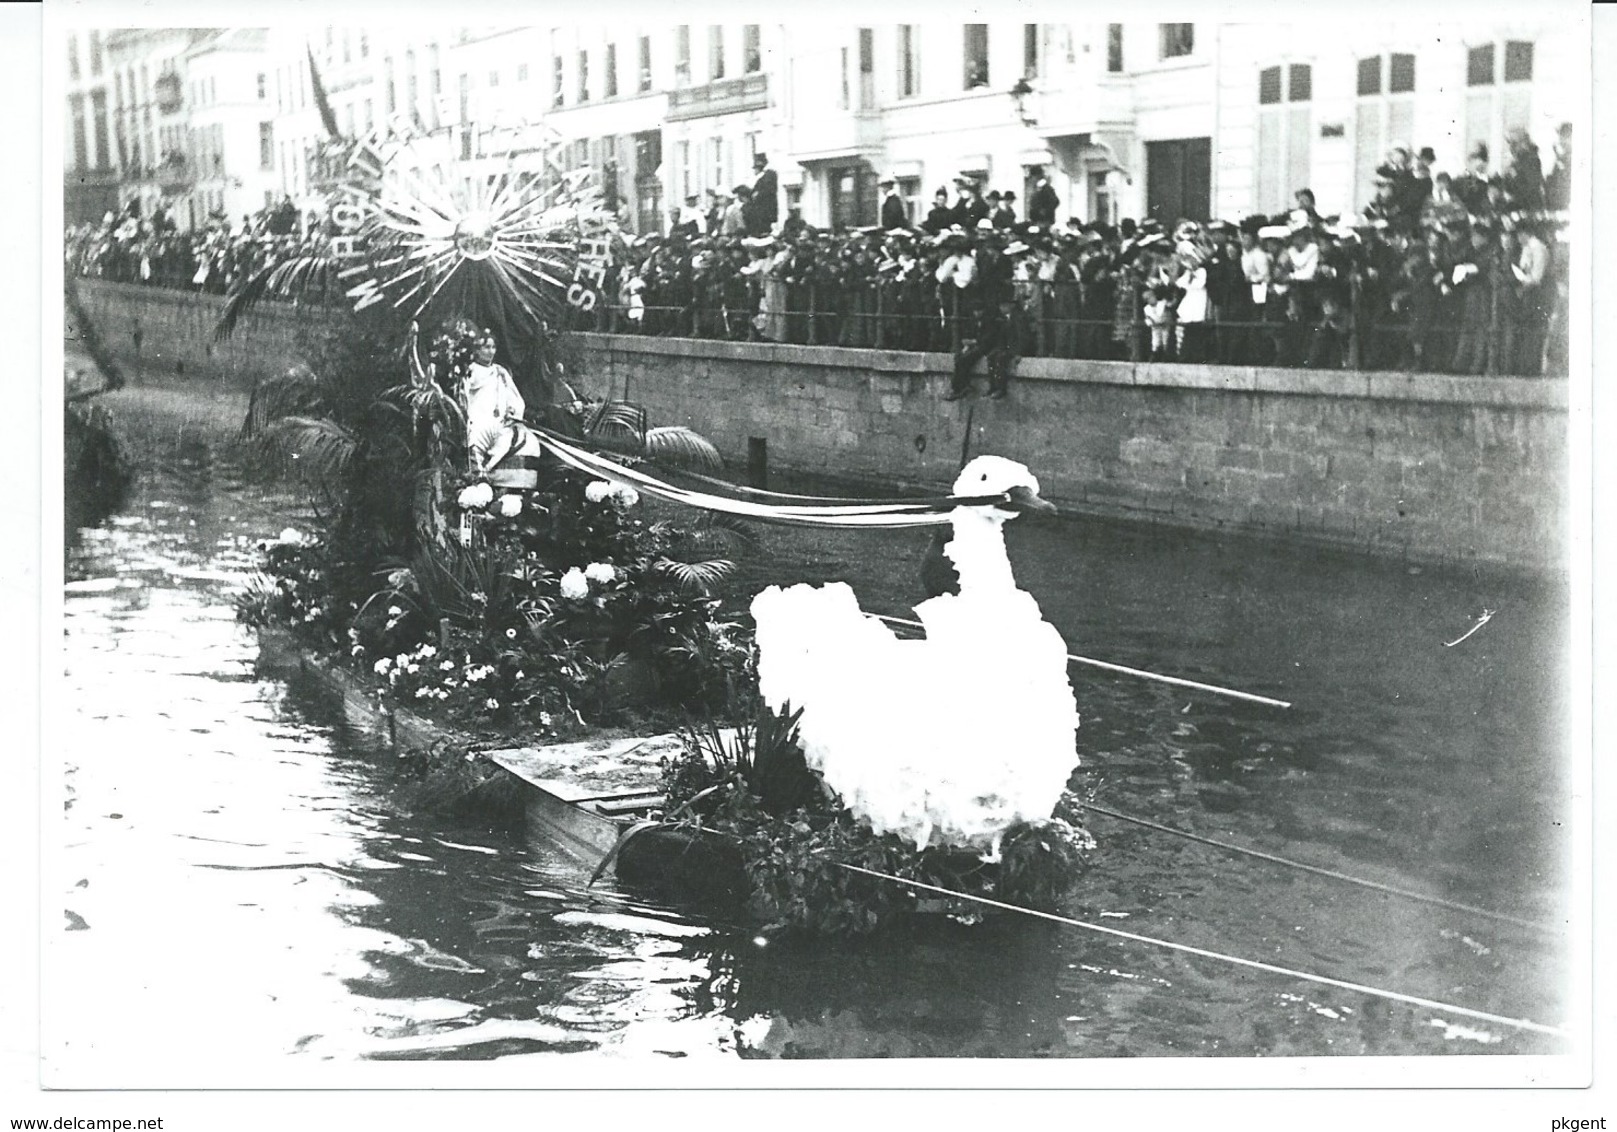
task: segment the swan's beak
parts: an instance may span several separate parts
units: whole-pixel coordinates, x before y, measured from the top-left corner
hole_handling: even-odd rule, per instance
[[[1008,489],[1009,501],[1005,506],[1019,514],[1046,515],[1055,513],[1056,509],[1054,505],[1044,500],[1028,487],[1019,485]]]

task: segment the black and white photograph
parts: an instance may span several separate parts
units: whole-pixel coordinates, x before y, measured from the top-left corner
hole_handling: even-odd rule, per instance
[[[1605,1127],[1592,1084],[1597,1013],[1591,500],[1593,13],[1557,4],[988,7],[176,5],[47,4],[42,13],[43,247],[37,864],[17,884],[37,906],[37,1032],[9,1127],[437,1127],[484,1089],[723,1090],[1089,1089],[1119,1121],[1177,1090],[1237,1090],[1336,1128],[1383,1090],[1459,1090],[1451,1120],[1475,1128]]]

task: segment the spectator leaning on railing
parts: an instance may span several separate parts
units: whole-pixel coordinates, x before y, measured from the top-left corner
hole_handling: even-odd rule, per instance
[[[954,196],[939,188],[922,223],[912,227],[892,176],[883,176],[880,227],[835,233],[808,226],[797,207],[766,225],[776,192],[767,160],[709,216],[694,197],[675,213],[670,233],[636,238],[612,269],[606,305],[573,325],[628,333],[952,353],[957,360],[955,390],[965,390],[974,364],[986,358],[991,392],[1004,391],[1016,356],[1526,374],[1566,372],[1567,254],[1561,213],[1570,199],[1571,133],[1561,128],[1548,174],[1527,135],[1512,131],[1503,173],[1490,174],[1486,147],[1473,146],[1461,179],[1433,169],[1432,150],[1396,146],[1376,173],[1373,199],[1358,217],[1319,217],[1311,191],[1298,189],[1291,213],[1226,221],[1055,223],[1059,200],[1039,169],[1022,218],[1010,192],[991,210],[976,179],[962,173]],[[69,229],[64,247],[70,271],[124,282],[223,293],[265,265],[321,248],[330,233],[312,229],[300,238],[296,210],[284,201],[233,230],[221,215],[200,231],[177,232],[165,217],[128,214]]]

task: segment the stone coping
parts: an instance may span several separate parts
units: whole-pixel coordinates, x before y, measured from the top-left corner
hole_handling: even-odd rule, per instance
[[[1566,412],[1570,387],[1566,379],[1389,372],[1031,358],[1019,358],[1014,374],[1016,380],[1169,389],[1197,389],[1428,403],[1455,403]],[[892,374],[945,375],[953,368],[949,354],[581,332],[575,332],[579,343],[592,350],[673,358],[717,359],[823,368],[840,368]],[[84,278],[79,286],[111,295],[139,296],[143,301],[169,306],[205,306],[221,312],[227,300],[222,296]],[[295,317],[318,314],[317,308],[265,301],[254,310],[254,317]]]
[[[1568,406],[1568,382],[1562,379],[1386,372],[1030,358],[1021,358],[1014,372],[1016,379],[1072,384],[1097,384],[1172,389],[1194,389],[1417,402],[1457,403],[1562,411]],[[884,373],[944,375],[953,367],[948,354],[579,332],[576,336],[586,348],[605,352],[678,358],[754,361],[762,364],[854,369]]]

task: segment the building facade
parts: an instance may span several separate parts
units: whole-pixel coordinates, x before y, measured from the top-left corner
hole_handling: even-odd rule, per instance
[[[893,175],[914,219],[962,172],[1026,200],[1037,171],[1051,178],[1064,219],[1230,217],[1284,211],[1297,188],[1312,188],[1322,214],[1354,212],[1369,202],[1375,170],[1393,144],[1434,149],[1437,168],[1458,172],[1472,143],[1485,142],[1499,168],[1508,130],[1527,128],[1547,159],[1557,125],[1577,118],[1586,60],[1584,17],[1568,9],[1508,20],[1482,18],[1435,23],[1123,23],[566,25],[538,27],[74,30],[68,38],[66,145],[70,215],[97,213],[111,200],[163,204],[185,224],[252,211],[285,195],[307,216],[322,208],[323,195],[309,162],[329,135],[312,94],[317,76],[342,135],[389,129],[417,137],[416,155],[449,177],[475,181],[506,169],[538,169],[547,156],[565,169],[592,168],[630,231],[662,231],[685,199],[751,182],[753,155],[767,152],[780,180],[780,212],[797,203],[809,224],[830,228],[875,224],[880,175]]]

